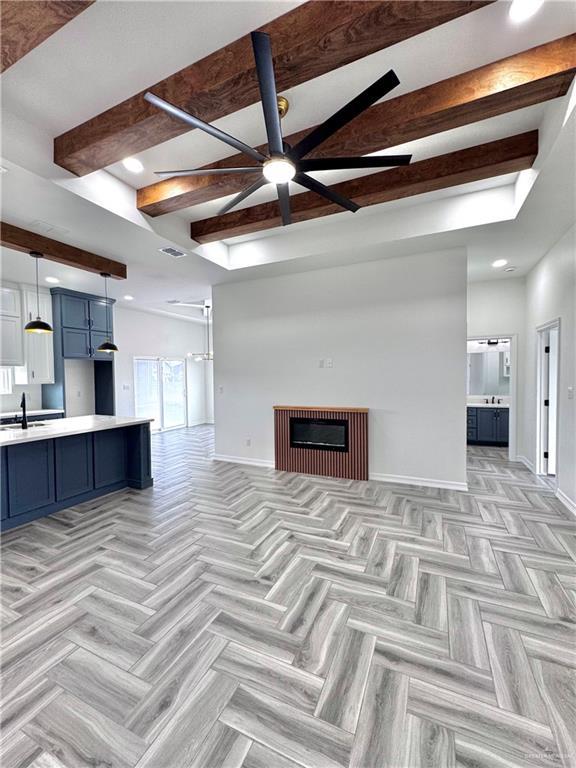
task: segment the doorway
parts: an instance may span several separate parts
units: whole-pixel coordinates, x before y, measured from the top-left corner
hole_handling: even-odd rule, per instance
[[[559,360],[559,345],[560,321],[556,320],[537,329],[538,347],[537,418],[537,451],[536,470],[538,474],[555,477],[557,464],[557,439]]]
[[[165,430],[183,427],[187,425],[187,397],[186,364],[184,359],[174,358],[150,358],[136,357],[134,361],[135,416],[154,419],[151,426],[152,430]]]

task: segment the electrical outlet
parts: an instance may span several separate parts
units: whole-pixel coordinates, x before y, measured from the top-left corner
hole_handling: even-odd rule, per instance
[[[221,396],[224,392],[224,387],[221,385],[219,385],[218,388],[218,392]]]
[[[333,359],[331,358],[327,358],[326,361],[326,368],[333,368]]]
[[[248,447],[251,447],[251,438],[247,438],[245,441],[245,445]]]
[[[574,399],[574,386],[569,386],[568,389],[568,399],[570,399],[570,400]]]
[[[318,365],[319,368],[323,369],[325,367],[325,363],[324,359],[320,359]]]
[[[124,392],[125,391],[129,391],[130,389],[130,385],[128,384],[123,384],[122,388]]]

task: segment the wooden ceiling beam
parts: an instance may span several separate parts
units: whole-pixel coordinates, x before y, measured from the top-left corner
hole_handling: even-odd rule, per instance
[[[260,28],[271,35],[277,86],[280,92],[490,4],[494,0],[388,0],[384,2],[373,0],[333,0],[324,3],[313,0],[297,7]],[[54,142],[54,162],[79,176],[102,168],[189,131],[190,127],[146,102],[142,91],[56,138]],[[210,122],[257,102],[259,94],[250,37],[245,36],[146,89]]]
[[[517,172],[531,167],[538,152],[538,131],[525,133],[424,160],[405,166],[354,179],[335,185],[331,188],[362,206],[368,206],[425,193],[509,173]],[[278,202],[274,201],[197,222],[191,223],[191,237],[202,244],[248,234],[281,226],[281,217]],[[291,196],[292,222],[297,223],[341,212],[341,208],[322,197],[310,192]]]
[[[314,151],[315,157],[363,155],[549,100],[565,95],[576,72],[576,35],[570,35],[487,65],[375,105],[339,131]],[[239,192],[254,180],[253,176],[231,175],[176,178],[161,181],[138,190],[137,205],[140,211],[151,216],[158,216]],[[235,155],[205,168],[247,165],[246,157]],[[312,128],[287,137],[287,143],[294,145]],[[258,148],[266,152],[265,145]]]
[[[0,5],[1,52],[1,60],[0,71],[6,70],[91,5],[96,0],[1,0]]]
[[[125,264],[113,260],[49,238],[4,222],[0,222],[0,242],[2,246],[28,254],[32,251],[36,251],[42,254],[45,259],[90,272],[99,274],[106,273],[117,279],[127,279],[127,269]]]

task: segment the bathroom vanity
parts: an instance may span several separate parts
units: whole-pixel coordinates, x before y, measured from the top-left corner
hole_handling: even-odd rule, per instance
[[[507,446],[509,441],[509,406],[505,404],[477,404],[467,407],[467,443],[473,445],[484,445]]]

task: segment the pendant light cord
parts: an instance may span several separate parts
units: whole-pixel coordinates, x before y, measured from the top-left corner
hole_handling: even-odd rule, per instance
[[[105,302],[106,324],[106,332],[107,340],[110,341],[109,329],[108,306],[107,282],[108,278],[106,274],[104,277],[105,283]]]
[[[37,305],[37,317],[38,321],[40,319],[39,304],[39,266],[38,261],[39,263],[39,257],[35,257],[36,265],[36,283]]]

